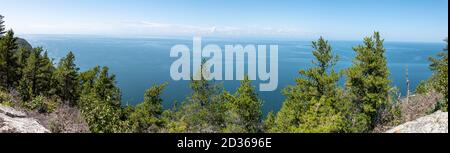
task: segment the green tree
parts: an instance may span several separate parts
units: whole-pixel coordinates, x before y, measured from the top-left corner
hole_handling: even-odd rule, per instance
[[[341,96],[342,92],[338,85],[341,74],[335,71],[334,67],[339,58],[333,55],[331,47],[327,41],[321,37],[319,40],[312,43],[313,51],[315,58],[312,62],[314,66],[307,70],[301,70],[299,74],[303,77],[296,79],[297,85],[288,87],[282,92],[286,95],[286,100],[276,117],[274,123],[275,125],[268,131],[275,132],[298,132],[302,133],[307,132],[339,132],[343,131],[342,127],[343,117],[340,106],[342,106]]]
[[[0,15],[0,37],[4,35],[3,34],[7,33],[5,31],[6,29],[4,23],[6,21],[2,20],[4,19],[4,16]]]
[[[203,133],[210,133],[219,132],[223,126],[223,101],[218,101],[224,99],[220,99],[220,86],[211,81],[206,80],[204,76],[209,74],[204,74],[206,70],[205,60],[204,59],[201,66],[201,70],[196,74],[201,76],[200,80],[196,80],[192,79],[190,86],[192,90],[191,95],[186,98],[179,107],[164,112],[164,119],[166,126],[165,130],[170,132]]]
[[[98,133],[108,133],[127,132],[131,132],[131,129],[129,127],[129,122],[124,119],[123,116],[124,111],[120,104],[120,92],[116,84],[115,76],[109,74],[109,68],[105,67],[101,68],[97,66],[85,72],[83,72],[79,75],[80,91],[81,95],[78,103],[78,107],[89,125],[91,132]]]
[[[266,118],[263,123],[263,128],[264,132],[270,133],[272,129],[274,129],[275,122],[276,116],[274,113],[275,112],[269,112]]]
[[[79,96],[78,91],[79,82],[78,79],[78,69],[75,64],[75,57],[73,53],[69,52],[65,57],[61,59],[56,70],[55,71],[54,77],[56,84],[56,91],[58,96],[65,102],[67,102],[73,106],[76,105],[77,100]]]
[[[351,94],[355,107],[365,116],[368,130],[372,130],[380,119],[380,112],[388,102],[388,93],[390,89],[390,82],[389,78],[390,73],[387,66],[387,61],[385,55],[384,40],[382,40],[379,33],[375,32],[373,36],[364,38],[364,44],[353,48],[357,55],[353,62],[353,66],[348,69],[347,74],[348,78],[346,84],[348,90]]]
[[[208,80],[205,79],[205,75],[209,75],[210,74],[206,74],[206,68],[207,68],[205,59],[202,61],[201,70],[196,74],[200,76],[200,80],[198,80],[192,79],[190,86],[192,90],[192,94],[191,94],[190,98],[192,102],[198,103],[202,106],[205,106],[210,104],[213,97],[219,93],[219,87],[212,82]]]
[[[0,87],[8,88],[12,88],[16,86],[18,82],[20,76],[19,75],[19,65],[17,62],[16,55],[15,57],[15,52],[18,48],[17,42],[16,44],[17,39],[18,38],[14,37],[14,33],[11,29],[6,34],[6,35],[0,38]]]
[[[39,78],[38,77],[40,66],[40,60],[39,60],[42,49],[40,48],[35,48],[30,54],[26,61],[26,66],[25,64],[22,70],[22,78],[20,81],[19,86],[19,90],[21,94],[22,98],[23,101],[26,102],[38,95],[38,82]]]
[[[37,79],[38,77],[37,84],[37,89],[40,93],[41,94],[48,97],[54,95],[56,91],[52,85],[53,81],[53,75],[55,71],[53,60],[48,57],[48,54],[46,50],[43,55],[39,57],[39,70],[37,74]]]
[[[103,100],[113,102],[109,105],[120,107],[120,102],[121,96],[120,91],[116,84],[116,79],[115,75],[110,75],[109,72],[109,68],[107,67],[103,67],[100,72],[93,85],[94,92]]]
[[[447,111],[448,111],[448,37],[447,39],[446,37],[445,41],[447,45],[444,49],[443,52],[439,53],[437,57],[435,58],[431,57],[430,60],[433,63],[429,66],[434,73],[431,79],[434,83],[433,84],[433,88],[438,92],[444,95],[444,101],[442,105],[442,110]]]
[[[163,109],[162,103],[163,101],[160,96],[167,84],[164,84],[159,86],[155,86],[147,90],[144,96],[144,100],[143,102],[136,106],[135,111],[130,114],[130,118],[129,119],[131,123],[133,132],[141,133],[146,132],[159,132],[160,128],[161,128],[163,123],[160,118],[163,111],[162,109]]]
[[[20,71],[19,69],[20,74],[18,75],[22,76],[23,75],[22,73],[24,68],[25,68],[27,64],[27,60],[30,55],[32,51],[32,50],[24,48],[25,47],[19,47],[19,48],[16,53],[17,61],[18,65],[19,63]]]
[[[127,128],[127,124],[121,120],[121,109],[114,106],[108,105],[112,102],[104,101],[94,93],[90,93],[81,95],[79,100],[80,106],[79,106],[81,113],[88,124],[91,132],[96,133],[113,133],[128,132]]]
[[[261,132],[261,128],[262,112],[261,113],[262,105],[262,101],[258,97],[256,93],[254,88],[251,83],[247,75],[244,80],[241,82],[241,86],[237,90],[234,96],[228,95],[228,101],[225,105],[227,109],[226,114],[227,114],[226,121],[226,127],[223,132],[242,133],[252,133]]]

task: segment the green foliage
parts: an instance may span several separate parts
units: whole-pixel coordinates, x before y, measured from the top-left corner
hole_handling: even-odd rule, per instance
[[[4,23],[6,21],[2,20],[4,19],[4,16],[0,15],[0,37],[4,35],[3,34],[7,33],[5,31],[6,29]]]
[[[0,88],[5,88],[7,89],[12,88],[17,84],[20,73],[18,71],[19,65],[17,62],[16,55],[15,57],[15,52],[18,48],[17,43],[16,44],[17,39],[14,35],[14,31],[10,30],[6,33],[6,35],[0,38]]]
[[[58,102],[54,100],[48,99],[45,97],[41,95],[34,97],[31,101],[24,103],[24,106],[29,109],[32,110],[36,110],[40,112],[41,113],[51,113],[55,111],[58,105]]]
[[[141,133],[146,132],[158,132],[158,131],[161,127],[163,122],[159,119],[162,113],[162,103],[163,101],[160,96],[162,91],[166,86],[166,84],[164,84],[159,86],[155,86],[146,91],[143,102],[136,106],[135,110],[130,115],[129,120],[132,126],[132,131],[135,132]]]
[[[191,95],[182,103],[180,107],[164,112],[164,121],[166,125],[165,131],[171,131],[189,133],[211,133],[220,132],[223,126],[223,118],[224,110],[223,102],[220,96],[220,86],[211,81],[206,80],[204,76],[206,71],[205,60],[203,60],[200,72],[196,75],[200,75],[200,80],[196,80],[192,79],[190,86],[192,90]]]
[[[75,64],[75,57],[73,53],[69,52],[65,57],[61,59],[56,70],[55,71],[54,76],[55,82],[56,94],[65,102],[67,102],[73,106],[76,105],[77,100],[79,96],[78,90],[79,86],[78,77],[78,69]]]
[[[266,118],[263,122],[263,128],[264,132],[269,133],[270,133],[276,123],[275,124],[275,119],[276,117],[274,113],[275,112],[269,112]]]
[[[8,106],[12,107],[10,106],[13,106],[13,97],[8,93],[1,90],[0,91],[0,105]]]
[[[439,54],[438,53],[438,57],[435,58],[431,57],[430,60],[433,63],[429,66],[434,73],[431,79],[434,83],[433,84],[434,89],[438,92],[444,95],[444,102],[442,102],[440,107],[441,107],[443,111],[448,111],[448,38],[446,38],[445,41],[447,43],[447,47],[443,49],[445,50]]]
[[[298,128],[296,128],[294,132],[303,133],[337,133],[343,131],[344,118],[338,110],[334,108],[333,103],[336,102],[334,99],[323,96],[320,100],[312,99],[311,104],[306,112],[301,115],[302,123]]]
[[[104,67],[101,69],[98,67],[96,67],[80,74],[81,92],[82,93],[78,102],[78,106],[80,109],[82,114],[89,125],[90,131],[96,133],[107,133],[128,132],[132,131],[129,128],[129,122],[123,119],[123,114],[122,108],[120,105],[120,93],[116,85],[114,75],[110,76],[108,67]]]
[[[38,92],[43,90],[39,90],[38,86],[38,79],[40,83],[41,82],[44,82],[40,79],[47,79],[48,82],[48,78],[39,78],[41,66],[40,55],[42,51],[42,48],[35,48],[37,49],[33,49],[26,60],[26,64],[25,62],[23,69],[22,67],[22,78],[19,82],[19,90],[21,94],[23,102],[24,101],[28,101],[30,100],[39,94]]]
[[[382,40],[379,33],[375,31],[374,36],[364,38],[364,44],[353,48],[357,54],[353,66],[348,69],[347,74],[348,79],[346,85],[351,94],[353,101],[358,109],[367,117],[368,129],[372,130],[379,120],[379,111],[388,103],[388,92],[390,88],[389,71],[387,67],[387,62],[385,56],[384,40]]]
[[[312,132],[339,132],[343,131],[342,123],[344,122],[344,117],[339,106],[343,106],[343,100],[341,100],[341,89],[339,89],[337,83],[341,77],[340,73],[335,72],[334,67],[339,57],[332,55],[332,49],[328,42],[322,38],[317,41],[312,43],[313,50],[313,55],[317,58],[312,63],[316,66],[306,70],[300,70],[301,78],[296,78],[297,85],[288,87],[283,91],[286,97],[286,101],[277,115],[275,119],[275,125],[268,131],[275,132],[299,132],[303,133]]]
[[[427,94],[433,90],[434,90],[433,87],[432,81],[430,78],[429,80],[425,80],[420,82],[418,86],[416,87],[415,92],[415,93],[420,94]]]
[[[249,79],[247,75],[243,81],[241,81],[241,85],[238,89],[234,96],[226,95],[228,102],[225,103],[227,117],[225,119],[226,123],[225,132],[240,133],[253,133],[260,132],[261,127],[260,126],[262,115],[261,108],[262,110],[262,101],[258,97],[255,91],[255,88],[251,85],[251,81]]]
[[[79,107],[83,116],[88,124],[89,124],[89,128],[91,132],[96,133],[121,133],[127,130],[123,128],[127,125],[120,119],[121,113],[120,108],[109,105],[111,103],[108,101],[104,101],[94,93],[89,94],[81,96],[79,101],[80,105]]]

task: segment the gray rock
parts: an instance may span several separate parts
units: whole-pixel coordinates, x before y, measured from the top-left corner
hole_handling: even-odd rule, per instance
[[[11,133],[50,133],[50,131],[40,124],[38,122],[36,119],[26,117],[25,113],[18,111],[17,111],[12,108],[4,106],[0,106],[0,133],[6,133],[4,132]]]
[[[3,114],[4,114],[10,117],[15,118],[25,118],[26,116],[26,114],[22,112],[14,110],[13,108],[0,105],[0,113]]]
[[[443,112],[439,111],[437,112],[432,114],[418,119],[414,121],[408,122],[392,129],[387,131],[386,133],[448,133],[448,112]]]

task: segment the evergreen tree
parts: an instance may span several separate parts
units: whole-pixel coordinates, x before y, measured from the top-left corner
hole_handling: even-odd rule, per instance
[[[354,48],[354,50],[357,54],[353,66],[348,69],[347,74],[348,79],[346,85],[348,90],[351,94],[354,103],[358,110],[363,114],[367,124],[368,130],[372,130],[379,120],[380,118],[379,113],[388,102],[388,93],[390,89],[389,71],[387,65],[387,61],[385,55],[384,40],[382,40],[379,33],[376,31],[372,37],[366,37],[364,40],[364,45],[360,45]]]
[[[98,95],[98,97],[105,101],[108,101],[113,102],[109,105],[120,107],[120,102],[121,96],[119,88],[116,85],[115,75],[110,75],[109,72],[109,68],[107,67],[103,67],[100,72],[93,85],[94,92]]]
[[[38,95],[38,82],[39,78],[38,77],[40,66],[40,61],[39,57],[43,49],[39,48],[35,48],[30,54],[26,61],[26,64],[22,70],[22,74],[23,74],[22,78],[20,81],[19,86],[19,90],[21,94],[22,98],[23,101],[26,102]]]
[[[319,40],[312,43],[312,47],[314,48],[313,54],[317,60],[312,61],[314,67],[307,70],[301,70],[299,74],[303,77],[296,79],[297,85],[286,88],[284,92],[287,98],[280,111],[275,118],[275,125],[268,131],[277,132],[340,132],[343,130],[341,126],[344,118],[339,107],[342,105],[341,94],[342,93],[337,84],[341,76],[340,74],[333,69],[339,57],[332,55],[332,49],[328,42],[321,37]]]
[[[165,124],[167,125],[165,130],[173,132],[202,133],[210,133],[219,132],[223,126],[223,102],[220,98],[220,87],[212,81],[206,80],[204,76],[206,71],[205,60],[203,60],[200,71],[196,74],[201,76],[201,80],[196,80],[192,79],[190,86],[192,90],[191,95],[184,101],[180,107],[175,109],[166,111],[165,114]]]
[[[75,64],[75,57],[73,53],[69,52],[65,57],[61,59],[56,70],[55,71],[54,78],[56,82],[56,90],[57,94],[63,101],[68,102],[73,106],[74,105],[75,105],[79,96],[78,91],[79,82],[78,81],[78,69]]]
[[[217,86],[210,81],[205,79],[204,75],[208,75],[210,74],[206,74],[206,68],[207,68],[205,59],[204,61],[203,59],[201,66],[201,70],[199,71],[197,75],[200,75],[200,80],[198,80],[192,79],[190,86],[192,90],[191,99],[192,102],[198,103],[202,106],[205,106],[209,104],[214,96],[215,95],[217,95],[219,91]]]
[[[129,119],[131,123],[133,132],[143,133],[144,132],[158,132],[159,130],[162,126],[162,122],[160,118],[162,111],[163,108],[162,103],[163,101],[160,96],[162,92],[166,85],[167,84],[164,84],[159,86],[155,86],[147,90],[144,96],[144,101],[138,105],[136,107],[134,111],[130,115],[130,119]]]
[[[43,55],[39,57],[39,67],[37,75],[38,80],[37,81],[37,89],[40,93],[41,94],[45,96],[50,96],[54,94],[56,92],[52,85],[53,81],[53,74],[55,70],[54,64],[52,58],[51,60],[48,56],[48,54],[46,50]]]
[[[79,102],[79,106],[81,113],[88,124],[91,132],[96,133],[113,133],[128,132],[127,128],[127,124],[121,120],[121,109],[114,106],[108,105],[112,102],[104,101],[94,93],[90,93],[88,94],[84,94],[80,96]]]
[[[6,29],[4,23],[6,21],[2,20],[4,19],[4,16],[0,15],[0,37],[4,35],[3,34],[7,33],[5,31]]]
[[[78,104],[82,114],[86,120],[89,125],[91,132],[98,133],[108,133],[127,132],[131,132],[129,128],[129,124],[123,117],[123,112],[122,108],[120,104],[120,92],[116,84],[115,76],[109,74],[109,68],[105,67],[101,68],[97,66],[85,72],[83,72],[79,75],[80,89],[80,98]]]
[[[18,38],[14,37],[14,33],[11,29],[6,34],[5,36],[0,38],[0,87],[7,88],[12,88],[16,86],[20,77],[19,74],[19,65],[17,62],[16,55],[15,57],[15,52],[18,48],[17,42],[16,44],[17,39]]]
[[[81,72],[79,77],[80,81],[81,89],[81,94],[88,94],[94,91],[91,90],[94,89],[94,84],[99,74],[101,69],[100,66],[97,66],[87,71],[83,72]]]
[[[24,75],[22,74],[23,70],[26,66],[27,64],[27,60],[30,55],[32,51],[32,50],[22,47],[19,47],[18,51],[16,52],[17,62],[20,68],[19,72],[20,72],[19,76],[20,76]]]
[[[268,133],[272,132],[273,128],[274,130],[275,120],[276,116],[275,116],[274,112],[269,112],[266,118],[263,123],[263,128],[264,132]]]
[[[442,102],[442,106],[438,106],[444,111],[448,111],[448,38],[444,40],[447,44],[447,45],[444,49],[443,52],[439,53],[437,58],[430,57],[430,61],[433,63],[429,66],[434,73],[431,79],[433,82],[433,88],[438,92],[444,95],[444,102]]]
[[[241,85],[236,92],[234,96],[228,96],[229,101],[225,104],[227,109],[226,115],[228,114],[226,118],[227,125],[224,131],[226,132],[230,132],[237,133],[235,132],[246,133],[252,133],[261,132],[261,125],[262,111],[261,113],[262,105],[262,101],[260,100],[255,92],[255,88],[252,86],[248,76],[247,75],[243,81],[241,81]]]

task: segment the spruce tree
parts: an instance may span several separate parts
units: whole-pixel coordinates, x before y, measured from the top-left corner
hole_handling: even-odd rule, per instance
[[[22,98],[23,101],[26,102],[38,95],[38,82],[39,78],[38,77],[40,66],[40,61],[39,57],[43,49],[39,48],[35,48],[30,54],[26,61],[26,64],[22,70],[22,77],[19,84],[19,90],[21,94]]]
[[[143,133],[144,132],[158,132],[159,130],[162,126],[162,122],[160,118],[160,117],[162,113],[163,106],[162,105],[163,100],[161,98],[161,94],[167,84],[164,84],[159,86],[155,86],[147,90],[145,93],[143,102],[136,106],[135,110],[131,114],[129,119],[131,123],[133,132]]]
[[[5,31],[6,29],[4,23],[6,21],[2,20],[4,19],[4,16],[0,15],[0,37],[4,35],[3,34],[7,33]]]
[[[75,58],[74,53],[70,52],[65,56],[67,57],[62,58],[59,63],[54,75],[54,78],[56,82],[56,91],[58,96],[65,102],[67,102],[72,105],[76,105],[77,99],[79,95],[78,92],[78,88],[79,84],[78,79],[78,69],[75,64]]]
[[[240,86],[237,90],[233,97],[230,97],[228,102],[225,104],[227,109],[226,115],[228,114],[226,118],[227,124],[227,128],[223,131],[227,132],[251,133],[261,132],[261,125],[262,111],[261,113],[262,105],[262,101],[259,99],[254,87],[251,83],[247,75],[243,81],[242,80]]]
[[[82,114],[86,120],[89,125],[91,132],[98,133],[108,133],[127,132],[131,132],[129,128],[129,124],[123,117],[122,108],[120,104],[120,92],[117,87],[115,79],[115,75],[110,75],[108,66],[101,68],[97,66],[85,72],[82,72],[79,76],[80,88],[77,92],[81,93],[77,104],[80,109]]]
[[[442,52],[438,54],[437,58],[431,57],[430,60],[433,63],[429,66],[434,73],[431,79],[433,82],[433,88],[444,96],[444,100],[440,106],[443,111],[448,111],[448,38],[447,38],[443,41],[445,41],[447,45]]]
[[[196,75],[200,75],[200,80],[198,80],[192,79],[191,84],[190,82],[190,87],[192,90],[191,98],[192,102],[198,103],[202,106],[206,106],[209,105],[213,97],[218,94],[218,86],[215,85],[212,81],[206,80],[204,76],[210,74],[206,74],[206,68],[207,68],[205,60],[202,60],[201,69]]]
[[[347,74],[348,78],[346,84],[348,91],[350,92],[356,107],[364,116],[367,124],[367,130],[372,130],[380,119],[379,112],[388,102],[388,93],[390,89],[390,82],[389,77],[390,73],[387,66],[387,61],[385,55],[384,40],[381,39],[379,32],[375,32],[373,36],[364,38],[364,44],[353,48],[357,55],[353,62],[353,66],[348,69]]]
[[[200,71],[195,75],[200,75],[200,80],[196,80],[192,79],[190,86],[192,92],[190,96],[186,98],[183,102],[180,107],[173,110],[166,111],[165,115],[167,127],[166,131],[179,132],[189,132],[212,133],[220,131],[222,126],[220,122],[223,121],[222,115],[223,113],[223,101],[220,101],[220,87],[212,81],[206,80],[204,76],[209,74],[205,74],[206,72],[205,60],[203,60],[201,66]],[[168,116],[169,113],[172,116]]]
[[[53,60],[48,57],[48,54],[46,50],[43,55],[39,57],[39,67],[37,77],[38,78],[37,83],[37,89],[42,95],[46,96],[50,96],[54,94],[55,94],[56,91],[54,90],[52,86],[53,78],[53,74],[55,70],[54,63],[53,65]]]
[[[105,101],[108,101],[113,102],[109,105],[120,107],[120,101],[121,97],[119,88],[116,85],[115,75],[110,75],[109,72],[109,68],[107,67],[103,67],[100,72],[93,85],[94,92],[98,95],[98,97]]]
[[[19,48],[16,42],[18,38],[14,37],[14,33],[11,29],[6,34],[6,35],[0,38],[0,87],[7,88],[12,88],[17,85],[18,82],[20,77],[19,68],[20,68],[15,55],[15,51]]]
[[[333,69],[339,57],[333,55],[331,46],[326,40],[321,37],[319,40],[312,43],[313,53],[315,60],[312,61],[313,67],[307,70],[301,70],[300,73],[301,77],[296,79],[297,85],[288,87],[284,91],[284,93],[287,98],[280,111],[277,115],[274,122],[275,125],[268,131],[277,132],[298,132],[302,133],[307,132],[340,132],[343,130],[341,126],[344,119],[343,115],[340,113],[341,109],[341,91],[337,84],[341,76],[341,75]]]

